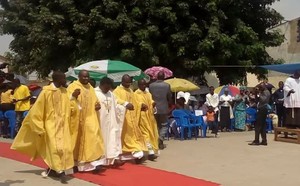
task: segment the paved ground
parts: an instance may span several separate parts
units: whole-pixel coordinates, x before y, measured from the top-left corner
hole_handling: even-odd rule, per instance
[[[175,172],[220,183],[226,186],[279,186],[283,185],[288,186],[300,186],[300,180],[299,176],[300,170],[300,145],[273,141],[274,134],[268,134],[269,146],[249,146],[248,143],[252,141],[254,136],[254,132],[244,132],[242,133],[221,133],[221,138],[211,138],[183,141],[167,141],[168,148],[162,152],[158,161],[153,163],[147,163],[148,166]]]
[[[246,144],[253,139],[254,132],[245,132],[241,133],[221,133],[221,138],[208,138],[204,139],[180,141],[176,140],[171,140],[166,142],[167,148],[163,150],[157,162],[147,162],[146,166],[183,174],[219,183],[226,186],[279,186],[283,185],[288,186],[296,186],[300,185],[299,172],[300,174],[300,145],[273,141],[273,134],[268,135],[269,142],[269,146],[249,146]],[[45,186],[52,185],[60,185],[60,182],[50,179],[44,179],[39,176],[41,171],[40,168],[6,159],[0,158],[1,167],[6,167],[0,169],[0,186],[19,185],[41,185]],[[76,179],[71,179],[68,185],[93,185],[93,184]]]
[[[60,181],[49,178],[42,178],[40,175],[42,171],[41,168],[26,164],[2,158],[0,158],[1,165],[0,174],[0,186],[13,186],[17,185],[24,186],[50,186],[62,185]],[[67,181],[69,185],[75,186],[78,185],[90,186],[95,185],[78,179],[71,179]]]

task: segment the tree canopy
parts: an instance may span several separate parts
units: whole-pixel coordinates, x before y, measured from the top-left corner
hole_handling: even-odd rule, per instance
[[[10,45],[13,55],[13,63],[16,70],[37,70],[40,74],[45,76],[53,69],[60,69],[65,70],[70,66],[98,59],[116,59],[126,61],[143,69],[155,65],[159,65],[167,67],[174,71],[176,76],[202,76],[205,71],[215,70],[222,84],[243,82],[247,71],[262,75],[264,71],[249,67],[255,65],[271,64],[275,62],[266,52],[265,47],[280,45],[284,38],[278,31],[268,32],[267,29],[273,27],[282,21],[283,17],[269,6],[277,0],[179,0],[175,1],[169,0],[146,0],[142,1],[130,0],[119,1],[115,0],[86,0],[0,0],[3,10],[0,11],[2,25],[1,29],[3,34],[11,34],[15,37]],[[213,65],[236,65],[245,66],[245,68],[234,69],[230,68],[214,68]]]

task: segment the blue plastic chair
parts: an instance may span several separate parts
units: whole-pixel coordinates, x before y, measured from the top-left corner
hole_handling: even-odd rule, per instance
[[[2,111],[0,111],[0,119],[4,119],[4,115]]]
[[[29,111],[25,111],[23,114],[23,118],[25,118],[27,115]]]
[[[201,137],[206,137],[207,127],[207,126],[204,121],[202,116],[196,116],[193,114],[191,114],[189,115],[190,119],[190,123],[195,129],[196,130],[195,135],[195,136],[197,140],[198,132],[198,128],[202,129],[201,130]]]
[[[13,139],[15,137],[15,133],[16,119],[16,112],[13,110],[9,110],[4,113],[4,117],[8,119],[9,123],[10,131],[10,137]]]
[[[180,132],[181,140],[185,139],[184,138],[184,133],[185,129],[188,129],[188,138],[191,138],[191,128],[194,127],[194,126],[190,124],[190,118],[188,113],[182,110],[181,110],[177,109],[179,110],[174,110],[172,113],[173,116],[176,121],[177,126],[180,128]]]
[[[254,125],[254,124],[256,121],[256,117],[257,113],[256,109],[252,108],[247,108],[246,111],[246,123],[251,124],[253,127]]]
[[[268,132],[272,132],[273,128],[273,126],[272,119],[268,117],[267,116],[266,123],[267,126],[266,129],[267,134]]]

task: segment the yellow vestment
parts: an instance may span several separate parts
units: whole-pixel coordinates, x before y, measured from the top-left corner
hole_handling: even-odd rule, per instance
[[[41,157],[50,168],[58,172],[72,168],[74,167],[73,150],[71,144],[71,139],[69,126],[70,122],[70,118],[71,110],[69,97],[66,88],[57,88],[52,84],[44,87],[38,98],[33,106],[24,120],[20,130],[17,135],[11,147],[10,148],[29,155],[33,159]]]
[[[147,149],[145,141],[141,132],[138,126],[137,115],[137,114],[141,108],[139,104],[136,104],[136,100],[134,94],[134,93],[130,88],[126,88],[122,86],[118,86],[113,92],[116,97],[119,104],[123,105],[127,102],[130,103],[134,105],[134,110],[126,110],[125,118],[123,127],[122,132],[122,149],[123,153],[129,152],[146,151],[147,151]]]
[[[99,120],[95,106],[98,101],[94,89],[90,84],[84,85],[77,81],[76,80],[67,87],[70,98],[75,89],[80,89],[80,94],[77,99],[72,97],[71,100],[71,105],[74,110],[71,120],[71,131],[72,141],[74,148],[74,159],[81,163],[87,162],[91,162],[100,159],[104,154],[104,149],[102,136],[101,131],[99,124]]]
[[[148,147],[149,151],[152,150],[156,153],[158,152],[158,141],[159,137],[158,133],[157,124],[154,115],[153,101],[152,96],[149,92],[138,89],[134,92],[137,103],[141,105],[144,104],[148,106],[148,110],[144,111],[140,111],[137,115],[138,117],[139,127],[143,135]]]

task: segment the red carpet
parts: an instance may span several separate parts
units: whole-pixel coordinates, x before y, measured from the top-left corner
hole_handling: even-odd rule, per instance
[[[175,173],[160,170],[146,167],[141,165],[134,165],[128,163],[118,169],[109,169],[102,173],[97,175],[89,173],[78,173],[74,175],[74,177],[80,179],[104,186],[166,186],[170,185],[175,186],[215,186],[220,185],[215,183],[182,175]],[[7,143],[0,143],[0,157],[2,157],[18,161],[36,166],[42,168],[46,168],[45,163],[41,160],[30,161],[28,157],[10,149],[11,144]]]

